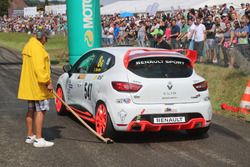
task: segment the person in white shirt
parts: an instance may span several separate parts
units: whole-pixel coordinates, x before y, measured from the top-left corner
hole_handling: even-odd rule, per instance
[[[202,54],[204,49],[204,42],[206,39],[206,29],[204,25],[204,24],[201,23],[201,18],[197,18],[195,22],[195,26],[194,31],[195,35],[194,38],[194,50],[198,51],[197,52],[198,58],[197,60],[200,62],[203,62]]]
[[[193,19],[189,19],[188,22],[188,27],[189,25],[187,36],[189,42],[188,47],[191,51],[192,50],[194,49],[194,38],[195,32],[194,34],[195,26]]]
[[[110,28],[109,28],[107,37],[108,41],[108,46],[112,46],[114,42],[114,25],[112,22],[110,25]]]
[[[244,17],[246,9],[246,8],[244,3],[241,3],[241,9],[239,11],[239,16],[240,18],[238,19],[241,19],[243,15]]]

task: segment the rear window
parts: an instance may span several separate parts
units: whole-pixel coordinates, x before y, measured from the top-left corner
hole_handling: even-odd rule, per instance
[[[141,58],[130,61],[128,66],[128,70],[139,76],[146,78],[184,78],[188,77],[192,75],[193,69],[188,59],[179,58],[167,57],[143,57],[145,58]]]

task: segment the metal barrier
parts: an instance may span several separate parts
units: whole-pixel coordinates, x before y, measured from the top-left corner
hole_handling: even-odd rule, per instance
[[[235,53],[236,63],[239,67],[239,69],[243,72],[247,74],[250,74],[250,46],[249,44],[244,46],[243,45],[239,45],[236,47],[235,48]]]

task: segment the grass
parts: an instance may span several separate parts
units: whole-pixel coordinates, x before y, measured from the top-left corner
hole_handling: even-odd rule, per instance
[[[202,76],[207,80],[209,85],[209,89],[213,110],[222,114],[228,116],[232,115],[238,117],[245,117],[238,113],[232,113],[221,110],[220,106],[223,102],[233,106],[239,106],[247,82],[250,78],[250,76],[245,74],[237,69],[232,69],[215,66],[213,65],[197,64],[195,68],[196,68],[196,72]],[[51,60],[58,61],[62,64],[65,64],[67,60],[67,52],[68,54],[67,45],[67,39],[61,35],[57,35],[50,38],[48,43],[45,46],[51,57]],[[0,45],[4,46],[8,48],[13,49],[20,53],[25,44],[31,36],[26,34],[20,33],[0,33]]]
[[[67,38],[61,35],[56,35],[52,37],[50,37],[48,42],[45,46],[50,56],[52,61],[60,61],[58,62],[63,63],[67,62],[67,55],[68,51],[67,46]],[[1,31],[0,36],[0,45],[10,49],[13,49],[18,52],[21,53],[22,50],[24,46],[29,39],[32,35],[30,35],[23,33],[2,33]]]
[[[239,107],[240,102],[248,81],[250,79],[250,75],[247,75],[237,69],[232,69],[210,65],[201,64],[197,64],[196,69],[197,73],[204,77],[208,82],[210,97],[211,97],[211,101],[213,108],[213,110],[218,112],[226,116],[231,115],[238,117],[243,118],[249,121],[249,116],[242,115],[241,113],[233,113],[221,110],[220,106],[223,102],[229,105]]]

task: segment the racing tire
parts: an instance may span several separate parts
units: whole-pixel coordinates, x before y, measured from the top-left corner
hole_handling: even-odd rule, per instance
[[[186,131],[190,137],[201,137],[207,134],[208,130],[209,130],[210,126],[206,126],[208,127],[200,128],[192,129],[186,130]]]
[[[66,108],[59,99],[55,98],[55,102],[56,110],[58,115],[66,115],[68,112]],[[64,97],[63,91],[61,87],[62,86],[58,86],[56,90],[56,92],[61,99],[64,100],[65,100]]]
[[[109,113],[105,104],[103,103],[98,103],[96,107],[96,115],[95,120],[96,118],[95,126],[96,132],[104,137],[110,138],[113,139],[116,137],[116,132],[113,126]]]

